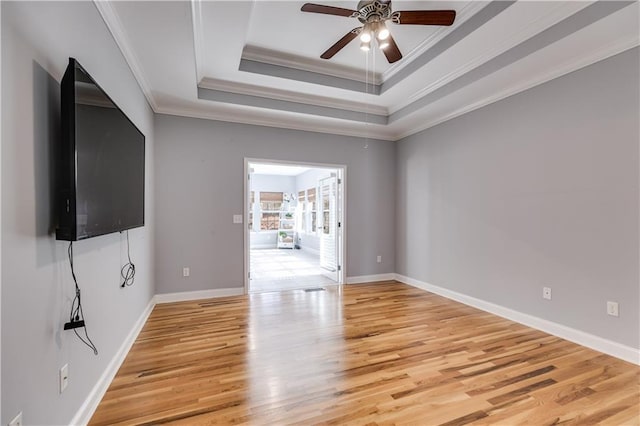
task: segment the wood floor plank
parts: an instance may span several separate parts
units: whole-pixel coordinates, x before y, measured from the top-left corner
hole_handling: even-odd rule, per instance
[[[157,305],[148,320],[92,418],[90,425],[208,424],[337,424],[341,425],[412,424],[430,425],[497,424],[579,424],[640,425],[640,367],[441,297],[394,281],[380,283],[328,288],[321,292],[291,291]]]

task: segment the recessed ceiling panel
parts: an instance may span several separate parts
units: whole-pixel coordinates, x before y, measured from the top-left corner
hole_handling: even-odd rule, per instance
[[[397,139],[638,45],[638,1],[439,1],[393,1],[394,10],[454,9],[457,13],[454,25],[447,27],[389,25],[404,57],[390,66],[379,53],[367,60],[356,40],[329,60],[319,59],[319,55],[347,31],[360,25],[355,18],[300,12],[303,1],[212,1],[192,0],[188,2],[157,1],[139,2],[95,2],[155,112],[262,125],[386,139]],[[328,2],[312,0],[316,3],[356,9],[357,1]],[[365,69],[376,77],[361,89]],[[252,67],[242,67],[243,62],[251,62]],[[374,82],[379,90],[371,90]]]
[[[335,69],[347,69],[359,71],[358,79],[365,79],[365,70],[375,70],[376,77],[368,77],[380,84],[380,75],[387,73],[394,67],[398,68],[399,62],[395,65],[389,64],[382,52],[373,44],[373,54],[368,55],[360,49],[360,40],[356,37],[330,59],[320,59],[321,54],[353,29],[362,27],[362,23],[356,18],[316,13],[302,12],[301,8],[306,2],[292,1],[256,1],[252,7],[249,28],[246,39],[249,55],[248,59],[253,59],[252,52],[272,52],[272,61],[263,53],[261,60],[271,63],[282,64],[281,60],[286,57],[289,66],[316,71],[321,67],[329,74],[335,75]],[[392,11],[413,10],[455,10],[459,15],[452,26],[410,25],[399,25],[387,20],[387,25],[403,56],[410,58],[418,51],[425,48],[452,30],[468,17],[469,9],[477,10],[487,2],[475,2],[477,7],[469,8],[471,2],[459,1],[406,1],[398,0],[391,3]],[[358,1],[332,1],[314,0],[312,3],[355,10],[358,5]]]

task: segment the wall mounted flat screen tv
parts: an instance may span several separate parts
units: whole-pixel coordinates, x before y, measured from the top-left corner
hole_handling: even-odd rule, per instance
[[[75,241],[144,226],[145,137],[85,70],[74,58],[70,58],[69,63],[61,83],[61,125],[62,131],[61,152],[57,168],[58,227],[55,236],[58,240]]]

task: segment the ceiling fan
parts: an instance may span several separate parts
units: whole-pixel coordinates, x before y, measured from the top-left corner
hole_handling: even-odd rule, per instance
[[[354,28],[320,56],[324,59],[330,59],[349,43],[359,35],[361,43],[360,48],[365,51],[369,51],[371,47],[371,42],[376,39],[380,48],[383,52],[389,63],[394,63],[403,57],[386,25],[387,21],[402,25],[436,25],[449,26],[453,24],[456,14],[455,10],[421,10],[399,11],[392,12],[391,0],[363,0],[358,3],[356,10],[310,3],[302,5],[301,11],[306,12],[334,15],[353,18],[357,18],[364,26]]]

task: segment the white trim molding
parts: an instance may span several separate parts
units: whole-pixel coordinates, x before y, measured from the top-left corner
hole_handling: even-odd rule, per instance
[[[396,280],[412,286],[447,298],[484,311],[536,329],[578,344],[635,364],[640,366],[640,350],[576,329],[531,315],[516,311],[512,309],[460,293],[399,274],[395,274]]]
[[[443,26],[435,29],[430,36],[426,38],[416,47],[403,55],[404,60],[393,63],[381,74],[381,83],[387,80],[432,48],[441,40],[452,32]],[[455,27],[459,27],[470,18],[485,7],[487,3],[480,1],[470,1],[462,6],[462,8],[456,10]]]
[[[367,81],[365,77],[362,69],[334,63],[329,63],[325,60],[294,55],[286,52],[273,50],[258,46],[247,44],[244,48],[242,54],[242,59],[300,70],[346,79],[362,82]],[[380,72],[376,72],[369,83],[377,85],[382,84],[382,76]]]
[[[92,389],[82,405],[73,418],[70,424],[75,425],[87,425],[115,376],[145,324],[155,305],[155,297],[152,297],[147,306],[140,316],[123,342]]]
[[[241,286],[236,288],[226,288],[205,290],[184,292],[171,293],[157,294],[155,297],[155,303],[159,304],[176,302],[189,301],[204,299],[223,297],[236,296],[244,294],[244,290]]]
[[[194,60],[196,72],[196,78],[198,83],[202,79],[201,62],[203,45],[204,45],[203,25],[202,21],[201,0],[191,0],[191,7],[192,25],[194,41]]]
[[[94,386],[80,408],[76,413],[70,423],[72,425],[87,425],[105,394],[119,369],[124,361],[134,343],[147,321],[156,304],[213,298],[239,295],[243,294],[243,288],[227,288],[221,289],[163,294],[156,294],[149,302],[147,306],[136,322]]]
[[[117,14],[114,10],[111,2],[107,1],[93,0],[93,2],[123,55],[133,75],[154,112],[158,112],[158,105],[153,96],[150,84],[146,79],[138,58],[132,48],[122,24]]]
[[[549,69],[546,73],[537,75],[530,79],[505,88],[504,90],[465,105],[460,108],[450,112],[421,120],[421,124],[401,132],[397,134],[395,140],[399,140],[447,121],[520,93],[596,63],[604,60],[638,46],[640,42],[637,36],[634,35],[629,37],[621,38],[602,48],[597,50],[586,56],[579,56]]]
[[[354,284],[369,283],[385,281],[391,281],[396,279],[396,274],[392,273],[387,273],[383,274],[368,275],[358,276],[346,277],[346,284]]]
[[[438,78],[426,83],[424,87],[389,108],[390,113],[392,114],[413,103],[430,93],[449,83],[485,63],[505,52],[513,49],[523,42],[533,37],[548,28],[580,10],[585,8],[593,2],[587,1],[581,2],[559,2],[545,15],[535,20],[508,37],[504,37],[500,43],[487,45],[481,50],[479,50],[470,55],[470,60]]]
[[[235,94],[239,94],[257,97],[323,107],[370,114],[386,116],[390,113],[389,109],[383,106],[363,102],[359,102],[306,93],[302,93],[278,88],[268,87],[252,84],[208,77],[204,77],[199,82],[198,87],[204,89],[216,90]]]

